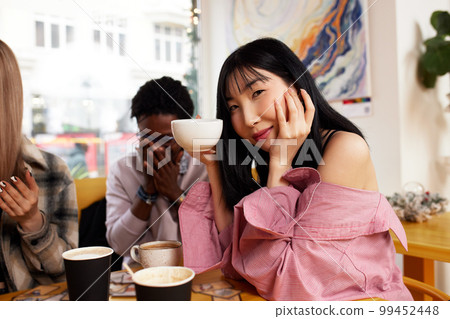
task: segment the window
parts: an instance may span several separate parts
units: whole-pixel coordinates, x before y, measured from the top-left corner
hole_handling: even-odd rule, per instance
[[[189,85],[184,75],[192,71],[188,54],[192,51],[187,48],[189,40],[184,30],[191,25],[190,11],[191,0],[171,1],[169,6],[150,6],[147,1],[135,1],[132,6],[117,6],[115,1],[105,0],[83,1],[84,12],[77,7],[60,0],[30,1],[23,7],[23,1],[0,1],[0,13],[14,12],[15,19],[2,19],[0,29],[9,46],[21,49],[14,52],[20,65],[29,65],[22,79],[24,89],[23,132],[39,147],[58,155],[69,163],[73,160],[77,143],[88,147],[84,155],[90,177],[103,176],[108,173],[108,168],[118,159],[127,154],[127,141],[137,133],[136,121],[130,118],[131,99],[140,87],[149,79],[168,75]],[[80,176],[72,166],[72,174],[76,179]]]
[[[93,37],[94,43],[99,44],[100,44],[100,31],[98,30],[94,30],[93,33]]]
[[[107,16],[101,16],[97,18],[96,17],[95,22],[99,27],[93,29],[93,42],[96,47],[98,52],[106,52],[115,56],[125,56],[127,51],[128,40],[127,33],[127,24],[126,19],[121,18],[117,17]]]
[[[113,34],[109,32],[108,32],[106,36],[106,40],[107,46],[110,51],[113,51]]]
[[[171,61],[171,43],[170,41],[166,41],[165,44],[165,53],[166,61],[169,62]]]
[[[75,41],[75,29],[73,25],[69,24],[70,22],[62,18],[48,17],[42,17],[42,20],[35,21],[35,45],[38,47],[42,47],[54,49],[58,49],[65,48],[69,44],[73,44]]]
[[[181,63],[182,61],[182,44],[181,42],[177,42],[176,45],[176,61],[177,63]]]
[[[72,26],[67,25],[66,28],[66,44],[69,44],[74,42],[74,27]]]
[[[160,41],[159,39],[155,39],[155,59],[159,61],[161,60],[161,54]]]
[[[183,58],[184,50],[183,36],[185,35],[182,27],[174,25],[167,25],[159,23],[154,25],[154,31],[155,29],[154,38],[155,36],[154,45],[154,55],[156,60],[165,62],[165,64],[175,66],[189,61]]]
[[[54,48],[59,48],[60,46],[60,38],[59,25],[55,24],[51,24],[51,47]]]
[[[119,45],[120,45],[119,49],[119,53],[121,56],[125,56],[126,52],[125,53],[126,38],[125,34],[119,34]]]
[[[35,21],[35,29],[36,27],[35,33],[36,37],[36,41],[35,43],[37,47],[43,47],[45,46],[44,29],[44,23],[41,21]]]

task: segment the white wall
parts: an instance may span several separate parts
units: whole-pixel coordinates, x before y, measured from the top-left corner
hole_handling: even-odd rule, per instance
[[[434,35],[428,21],[432,11],[437,9],[449,10],[450,0],[433,0],[429,1],[417,0],[368,0],[369,42],[373,116],[352,120],[364,131],[370,146],[381,193],[388,195],[401,190],[402,185],[409,181],[418,181],[433,192],[440,192],[450,199],[449,173],[437,162],[441,156],[450,156],[449,129],[449,115],[442,112],[443,106],[449,103],[445,96],[449,89],[448,78],[439,80],[439,89],[424,91],[417,82],[415,73],[418,54],[422,38],[426,38]],[[202,70],[200,82],[203,97],[199,111],[203,117],[215,117],[215,99],[217,80],[221,65],[229,53],[225,44],[225,24],[226,18],[224,1],[216,0],[202,1],[202,47],[201,52]],[[438,288],[450,293],[449,264],[437,263],[436,283]]]
[[[434,0],[430,1],[414,0],[396,0],[397,53],[398,89],[399,96],[401,152],[401,180],[403,185],[409,181],[418,181],[429,191],[442,193],[445,197],[450,198],[450,175],[445,166],[441,163],[444,156],[450,156],[450,115],[442,110],[450,103],[445,94],[450,92],[449,75],[439,78],[436,89],[423,89],[417,79],[417,60],[424,49],[422,45],[423,40],[435,36],[436,32],[432,27],[429,19],[434,10],[450,10],[450,0]],[[436,262],[436,287],[448,293],[450,292],[450,265],[446,263]]]
[[[225,1],[219,0],[208,0],[206,1],[201,1],[201,32],[200,65],[201,63],[200,72],[199,83],[201,95],[199,110],[200,115],[204,118],[215,118],[216,112],[216,96],[217,82],[221,66],[224,61],[229,54],[225,40],[226,29],[225,29],[227,17],[225,13]]]
[[[380,191],[384,194],[390,194],[400,189],[401,183],[400,126],[399,128],[400,114],[398,107],[398,80],[396,55],[397,51],[396,47],[397,37],[395,31],[395,2],[391,0],[382,0],[380,1],[369,1],[368,5],[369,41],[369,52],[372,92],[371,97],[373,114],[369,117],[352,119],[353,122],[361,128],[367,139],[375,167]]]
[[[445,168],[440,165],[440,158],[450,155],[450,145],[449,118],[443,110],[449,102],[445,95],[450,92],[449,76],[439,77],[437,89],[425,89],[419,84],[416,74],[418,57],[424,50],[422,43],[425,39],[435,36],[436,32],[430,24],[429,19],[434,10],[450,10],[450,0],[421,1],[417,0],[398,0],[397,5],[397,32],[399,40],[397,44],[398,56],[399,90],[401,118],[402,166],[402,182],[412,181],[419,181],[428,189],[433,192],[439,192],[450,197],[450,175],[445,174]]]

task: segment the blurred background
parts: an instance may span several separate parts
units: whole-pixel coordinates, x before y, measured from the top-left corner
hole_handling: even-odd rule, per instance
[[[130,101],[140,86],[150,79],[168,75],[183,82],[189,89],[197,106],[197,68],[195,55],[197,44],[196,36],[198,20],[193,19],[196,1],[186,0],[158,1],[154,0],[133,0],[123,1],[101,0],[88,1],[46,0],[35,1],[17,0],[1,0],[0,5],[0,38],[12,48],[18,59],[22,74],[24,90],[24,112],[23,131],[38,146],[62,157],[68,164],[75,178],[93,177],[106,175],[110,164],[125,154],[126,141],[136,133],[136,123],[130,119]]]

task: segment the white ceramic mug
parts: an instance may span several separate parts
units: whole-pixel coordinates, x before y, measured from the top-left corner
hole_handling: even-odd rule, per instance
[[[139,263],[145,268],[161,266],[180,266],[182,258],[182,243],[178,241],[170,240],[166,241],[155,241],[144,243],[140,245],[135,245],[131,248],[130,252],[131,258],[135,261]]]
[[[220,119],[182,119],[171,121],[171,130],[177,144],[189,152],[207,151],[214,147],[219,142],[223,127],[223,121]]]

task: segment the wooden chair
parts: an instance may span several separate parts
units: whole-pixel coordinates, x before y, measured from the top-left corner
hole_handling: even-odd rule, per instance
[[[420,281],[404,276],[403,279],[405,286],[409,289],[411,293],[415,292],[420,294],[423,295],[431,297],[431,300],[436,301],[448,301],[450,300],[450,296],[445,293],[442,291],[430,285]]]
[[[78,220],[80,221],[81,214],[81,210],[87,207],[97,201],[105,197],[106,193],[106,177],[97,177],[99,178],[77,179],[74,180],[76,189],[76,193],[78,206]]]

